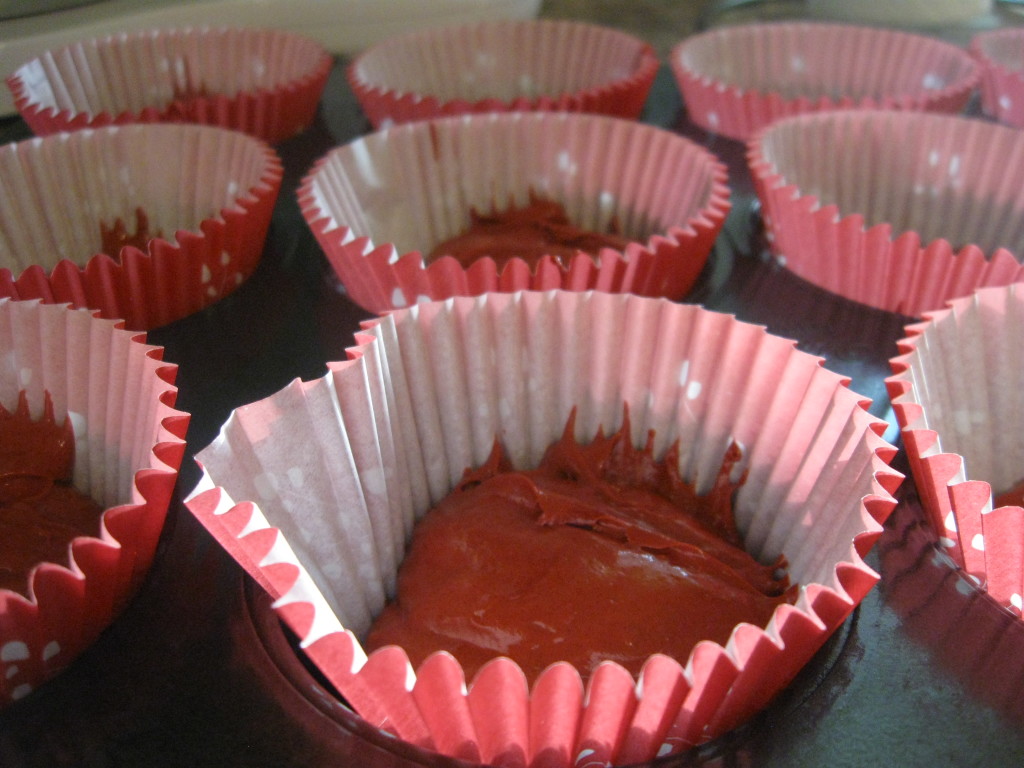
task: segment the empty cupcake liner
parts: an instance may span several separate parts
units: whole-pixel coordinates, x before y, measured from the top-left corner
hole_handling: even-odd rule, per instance
[[[360,306],[377,313],[423,301],[488,292],[549,289],[598,290],[680,298],[692,287],[704,266],[730,206],[726,169],[710,152],[684,137],[652,126],[605,116],[562,113],[499,113],[427,120],[382,130],[335,149],[317,161],[300,186],[297,196],[304,216],[349,295]],[[425,265],[424,257],[434,246],[470,226],[471,209],[485,211],[528,202],[531,193],[563,204],[571,221],[585,229],[606,231],[613,226],[631,242],[623,253],[606,248],[596,257],[580,253],[564,268],[546,257],[533,270],[523,259],[512,259],[500,272],[491,258],[476,259],[468,268],[449,256]]]
[[[274,29],[202,27],[123,33],[82,41],[47,51],[22,65],[6,79],[18,112],[37,135],[117,124],[182,122],[206,124],[241,131],[274,144],[303,131],[312,121],[334,60],[316,41],[297,34]]]
[[[923,322],[907,326],[907,337],[899,343],[900,354],[891,361],[894,374],[886,382],[903,435],[911,469],[927,515],[942,547],[1002,605],[1020,616],[1024,591],[1024,509],[1017,506],[994,507],[993,495],[1008,491],[1024,478],[1024,450],[1020,436],[1024,410],[1019,334],[1024,328],[1024,285],[1020,284],[983,289],[951,302],[945,309],[926,314]]]
[[[1002,123],[1019,128],[1024,127],[1024,31],[1015,27],[978,33],[971,39],[970,49],[981,64],[981,77],[980,84],[981,106],[984,113]]]
[[[786,22],[723,26],[685,38],[671,50],[669,62],[684,101],[689,119],[705,130],[744,142],[775,120],[792,115],[838,108],[879,108],[915,111],[962,112],[980,78],[980,68],[967,51],[943,41],[902,31],[852,25],[815,22]]]
[[[300,639],[302,648],[360,716],[409,743],[463,759],[497,765],[519,765],[543,758],[545,765],[628,763],[677,751],[715,737],[748,719],[785,686],[878,580],[862,560],[896,501],[890,496],[903,478],[887,465],[896,450],[880,437],[886,425],[865,411],[865,400],[790,341],[701,307],[623,294],[551,291],[497,294],[422,304],[366,323],[346,361],[332,364],[323,379],[294,383],[264,400],[236,409],[217,438],[197,455],[204,474],[185,504],[210,532],[275,600],[274,608]],[[599,666],[585,690],[575,669],[563,662],[541,673],[530,690],[516,663],[496,659],[469,682],[449,654],[432,655],[414,673],[404,652],[392,646],[367,656],[358,641],[394,590],[397,570],[414,521],[451,490],[465,468],[482,464],[498,437],[515,466],[535,466],[576,408],[576,438],[583,443],[620,427],[627,407],[634,444],[643,445],[652,429],[655,456],[680,440],[680,473],[706,492],[733,440],[743,447],[748,478],[736,497],[737,521],[749,552],[766,562],[784,551],[792,578],[802,585],[796,604],[779,607],[766,627],[738,624],[726,646],[702,641],[686,660],[652,656],[637,680],[612,661]]]
[[[886,605],[898,614],[900,630],[929,653],[937,668],[956,678],[972,696],[1013,722],[1024,725],[1024,699],[1020,695],[1024,681],[1024,622],[997,604],[971,576],[956,566],[950,558],[936,547],[935,531],[912,501],[899,506],[887,522],[886,530],[876,547]]]
[[[980,286],[1008,284],[1024,278],[1024,196],[1015,181],[1017,168],[1024,168],[1024,133],[984,121],[955,116],[854,109],[787,118],[764,129],[748,146],[748,158],[771,250],[786,267],[805,280],[844,297],[885,310],[911,316],[942,308],[947,300],[968,294]]]
[[[25,391],[33,420],[42,416],[46,395],[50,396],[58,423],[71,418],[75,435],[74,487],[105,507],[96,537],[78,537],[69,545],[67,562],[38,564],[31,572],[27,596],[0,589],[0,707],[23,697],[65,667],[100,634],[132,596],[152,563],[184,452],[188,415],[174,409],[176,366],[162,362],[162,348],[146,345],[144,337],[130,332],[114,321],[101,319],[90,312],[37,302],[0,299],[0,401],[10,412],[16,408],[20,393]]]
[[[125,125],[62,134],[0,146],[0,295],[22,300],[32,298],[97,310],[108,319],[124,319],[129,330],[147,330],[184,317],[230,294],[257,268],[284,171],[274,150],[259,140],[230,130],[196,125]],[[134,241],[116,237],[119,223],[128,235],[149,234]],[[104,229],[116,235],[104,237]]]
[[[532,20],[498,20],[434,27],[381,40],[356,57],[348,69],[348,79],[370,123],[376,127],[447,115],[512,110],[546,110],[597,113],[639,119],[660,63],[651,45],[620,30],[576,21]]]

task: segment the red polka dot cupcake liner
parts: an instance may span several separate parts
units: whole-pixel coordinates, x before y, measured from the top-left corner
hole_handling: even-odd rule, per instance
[[[0,707],[26,696],[63,669],[99,636],[133,596],[153,561],[184,452],[188,415],[174,409],[176,366],[162,362],[162,348],[147,345],[143,336],[125,330],[121,324],[64,306],[0,299],[0,403],[11,413],[24,395],[34,421],[40,418],[48,399],[58,425],[70,419],[75,434],[72,485],[104,508],[95,536],[79,536],[69,543],[66,561],[38,563],[27,575],[27,593],[0,590]]]
[[[422,301],[499,291],[566,289],[633,293],[680,298],[696,283],[730,207],[726,168],[715,156],[689,139],[653,126],[605,116],[564,113],[492,113],[412,123],[373,133],[332,151],[318,161],[299,187],[298,200],[304,216],[351,299],[374,314]],[[510,259],[500,270],[494,258],[478,258],[468,265],[443,254],[427,262],[425,258],[438,244],[470,226],[472,212],[526,204],[533,195],[562,204],[571,223],[600,233],[615,229],[628,243],[623,251],[603,247],[596,256],[580,252],[563,264],[545,256],[533,266],[521,258]]]
[[[1024,30],[1009,28],[979,33],[971,39],[970,49],[981,64],[982,77],[980,82],[981,106],[984,114],[1004,124],[1018,128],[1024,127]]]
[[[77,42],[45,52],[21,66],[6,79],[18,112],[37,135],[117,124],[183,122],[212,125],[244,132],[274,144],[296,135],[311,124],[334,60],[316,41],[294,33],[270,29],[218,27],[199,27],[124,33]]]
[[[685,38],[672,49],[669,62],[684,101],[688,119],[709,132],[745,142],[775,120],[799,114],[841,108],[870,108],[961,113],[980,78],[980,69],[969,53],[950,43],[902,31],[872,27],[818,22],[780,22],[724,26]]]
[[[930,662],[945,675],[955,677],[971,696],[1012,722],[1024,722],[1024,699],[1019,695],[1024,676],[1024,621],[1016,614],[995,602],[975,577],[954,566],[948,554],[936,546],[935,531],[928,521],[921,519],[917,505],[910,503],[897,508],[886,525],[899,536],[884,536],[877,548],[886,606],[899,616],[901,631],[917,645],[927,650]]]
[[[841,296],[879,309],[911,316],[942,308],[946,302],[983,286],[1007,284],[1024,279],[1021,257],[1024,251],[1024,198],[1014,181],[1016,168],[1024,168],[1024,133],[988,122],[959,116],[877,110],[842,110],[787,118],[768,126],[749,143],[747,155],[771,251],[783,265],[805,280]]]
[[[0,297],[35,299],[99,311],[104,318],[123,319],[130,330],[148,330],[187,316],[230,294],[257,269],[283,173],[280,159],[266,143],[241,133],[211,126],[183,125],[127,125],[72,132],[10,144],[0,148]]]
[[[357,56],[348,69],[348,79],[364,111],[374,127],[457,114],[503,111],[530,111],[543,110],[596,113],[634,119],[640,116],[660,63],[651,45],[620,30],[576,21],[530,20],[499,20],[435,27],[384,39]]]
[[[360,716],[403,741],[416,754],[435,753],[484,764],[521,765],[543,755],[548,765],[627,764],[670,754],[717,737],[747,720],[782,690],[879,578],[862,560],[880,534],[902,476],[887,466],[896,449],[881,438],[886,425],[865,411],[865,400],[817,358],[795,350],[795,343],[702,307],[624,294],[552,291],[462,297],[419,305],[366,322],[345,362],[333,363],[323,379],[294,383],[263,400],[236,409],[212,444],[196,455],[204,474],[185,504],[274,600],[274,609],[299,639],[301,648]],[[766,627],[738,624],[725,645],[700,641],[686,659],[653,655],[636,678],[613,661],[601,663],[585,686],[569,662],[551,665],[529,686],[517,663],[499,656],[468,681],[458,661],[446,652],[430,656],[414,671],[403,649],[392,645],[367,654],[360,641],[392,592],[413,523],[452,488],[467,467],[482,465],[499,438],[514,466],[535,466],[575,410],[575,438],[584,443],[620,428],[629,410],[629,439],[661,456],[678,440],[680,473],[703,493],[714,480],[729,445],[740,445],[747,476],[735,499],[736,519],[748,553],[765,563],[785,553],[791,578],[801,586],[795,603],[778,606]]]
[[[985,288],[950,302],[946,308],[925,314],[924,321],[910,325],[891,364],[894,374],[886,381],[923,508],[941,547],[999,604],[1020,617],[1024,588],[1024,492],[1006,497],[1024,478],[1024,457],[1018,437],[1023,412],[1019,336],[1024,326],[1024,283],[1006,286]],[[980,374],[965,377],[968,370]]]

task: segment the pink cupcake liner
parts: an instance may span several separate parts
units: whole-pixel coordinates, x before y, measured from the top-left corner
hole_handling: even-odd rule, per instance
[[[117,124],[180,122],[206,124],[241,131],[274,144],[303,131],[312,121],[334,60],[316,41],[297,34],[273,29],[206,27],[152,30],[95,38],[45,52],[20,67],[6,79],[18,112],[37,135]]]
[[[744,142],[775,120],[792,115],[839,108],[871,108],[939,112],[962,112],[980,77],[979,66],[966,51],[942,41],[901,31],[852,25],[809,22],[790,22],[724,26],[686,38],[672,49],[669,62],[684,101],[689,119],[705,130]]]
[[[888,311],[914,316],[943,307],[946,301],[987,285],[1005,285],[1024,278],[1024,197],[1015,181],[1015,169],[1024,168],[1024,135],[1003,126],[957,116],[875,110],[847,110],[786,118],[766,128],[749,143],[747,155],[771,250],[786,267],[805,280],[847,298]]]
[[[0,297],[41,300],[97,310],[108,319],[124,319],[129,330],[148,330],[186,316],[232,293],[258,266],[284,170],[275,152],[261,141],[237,132],[197,125],[124,125],[57,135],[0,146]],[[130,244],[105,254],[101,227],[111,228],[118,220],[134,235],[140,209],[148,219],[151,238],[143,250]]]
[[[1012,28],[980,32],[971,39],[970,49],[981,65],[981,77],[980,84],[981,106],[984,113],[1004,124],[1019,128],[1024,127],[1024,30]]]
[[[1024,699],[1019,695],[1024,682],[1024,622],[997,604],[970,575],[953,565],[951,560],[936,548],[934,531],[911,504],[899,506],[887,523],[887,532],[877,546],[887,605],[899,615],[901,632],[928,651],[936,667],[957,678],[970,694],[1009,720],[1024,725]]]
[[[374,314],[425,300],[529,289],[598,290],[680,298],[691,288],[704,266],[730,206],[726,169],[711,153],[684,137],[652,126],[605,116],[561,113],[493,113],[413,123],[374,133],[335,149],[317,161],[300,186],[297,196],[304,216],[350,298]],[[511,203],[526,204],[532,193],[562,203],[575,225],[604,232],[613,224],[631,242],[623,253],[605,248],[598,257],[578,254],[565,269],[547,257],[533,270],[523,259],[512,259],[500,273],[492,258],[478,259],[467,268],[449,256],[424,265],[423,253],[469,226],[472,207],[485,212]]]
[[[704,308],[625,294],[553,292],[497,294],[422,304],[366,323],[346,361],[331,364],[325,378],[292,384],[269,398],[236,409],[215,441],[198,455],[204,475],[185,504],[210,532],[275,600],[274,608],[300,639],[302,648],[362,718],[413,745],[474,762],[515,766],[543,758],[545,766],[643,761],[714,738],[757,712],[786,685],[878,580],[862,559],[880,533],[902,476],[887,466],[896,449],[880,437],[886,425],[865,411],[866,400],[788,340]],[[628,406],[633,442],[642,446],[653,429],[656,456],[679,439],[681,472],[702,490],[712,481],[731,442],[742,444],[749,477],[737,496],[737,521],[750,553],[766,561],[784,551],[794,580],[802,584],[797,604],[780,606],[766,627],[738,624],[726,646],[700,642],[687,660],[652,656],[637,679],[613,662],[601,664],[585,689],[575,668],[560,662],[541,674],[531,689],[515,662],[497,658],[467,682],[457,661],[443,653],[429,658],[414,672],[402,650],[388,647],[367,656],[358,641],[394,590],[397,568],[415,520],[451,489],[466,467],[481,465],[498,436],[516,466],[535,465],[576,408],[576,438],[584,442],[620,426]]]
[[[995,601],[1020,616],[1024,591],[1024,509],[1017,506],[994,507],[994,495],[1012,489],[1024,476],[1024,457],[1018,436],[1024,415],[1019,334],[1024,328],[1024,283],[985,289],[950,302],[947,308],[927,313],[923,322],[906,326],[907,337],[899,343],[900,355],[890,360],[894,374],[886,382],[900,426],[922,505],[943,549],[984,587]],[[967,370],[981,375],[965,376]]]
[[[373,127],[450,115],[499,111],[560,111],[598,113],[633,119],[639,118],[660,64],[651,45],[622,31],[577,21],[531,20],[499,20],[437,27],[387,38],[358,55],[348,69],[348,80]]]
[[[123,329],[122,325],[87,312],[33,301],[18,302],[0,298],[0,345],[4,352],[0,370],[0,400],[10,412],[16,408],[20,392],[26,392],[32,417],[39,419],[48,393],[58,423],[72,418],[76,439],[73,485],[105,507],[97,537],[78,537],[69,545],[66,563],[41,563],[31,571],[27,596],[0,589],[0,707],[26,695],[66,666],[93,641],[128,602],[151,565],[184,453],[188,415],[174,409],[176,366],[162,362],[162,349],[145,344],[144,337]]]

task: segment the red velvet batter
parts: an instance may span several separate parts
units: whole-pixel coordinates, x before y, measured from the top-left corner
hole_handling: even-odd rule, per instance
[[[73,538],[84,535],[99,536],[99,518],[103,510],[96,502],[70,486],[74,452],[74,441],[70,420],[66,419],[63,426],[56,425],[51,401],[47,395],[43,419],[34,423],[30,417],[26,399],[22,392],[17,409],[12,413],[0,406],[0,588],[26,593],[28,573],[34,565],[43,561],[67,564],[67,546]]]
[[[517,257],[526,261],[533,268],[545,254],[551,255],[559,266],[566,267],[580,251],[595,256],[603,247],[623,251],[630,240],[615,233],[599,233],[581,229],[572,224],[562,204],[532,196],[528,205],[482,215],[475,208],[471,212],[471,225],[465,232],[437,245],[426,258],[428,263],[445,255],[452,256],[465,266],[479,258],[490,255],[501,270],[509,259]]]
[[[398,595],[376,620],[365,643],[370,650],[392,644],[404,647],[415,667],[434,651],[447,649],[460,661],[470,679],[485,662],[504,654],[518,662],[531,682],[547,665],[563,659],[573,663],[585,678],[602,659],[615,660],[635,674],[651,653],[664,653],[684,663],[695,643],[707,639],[724,643],[740,621],[764,627],[778,603],[795,601],[797,590],[782,573],[785,560],[763,567],[744,551],[732,517],[731,498],[737,487],[728,478],[740,452],[732,448],[710,493],[701,498],[678,475],[676,446],[661,463],[652,458],[650,447],[637,451],[621,432],[581,447],[573,439],[572,419],[561,440],[549,448],[539,468],[531,471],[512,471],[497,445],[486,465],[467,473],[454,491],[419,521],[398,576]]]
[[[155,237],[162,237],[161,232],[151,233],[149,229],[148,216],[140,206],[135,212],[136,218],[136,225],[134,233],[129,232],[125,222],[119,218],[109,227],[102,222],[100,223],[101,237],[101,252],[114,257],[118,255],[123,247],[130,245],[144,252],[147,248],[149,241]]]

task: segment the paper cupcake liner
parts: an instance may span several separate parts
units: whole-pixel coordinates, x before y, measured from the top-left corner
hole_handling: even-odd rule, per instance
[[[980,94],[982,111],[988,116],[1008,125],[1019,128],[1024,127],[1024,30],[1009,28],[979,33],[972,38],[969,49],[981,64]]]
[[[1024,422],[1024,375],[1021,371],[1020,333],[1024,328],[1024,284],[986,288],[949,303],[948,308],[926,314],[923,322],[907,326],[907,337],[899,343],[900,355],[890,361],[894,374],[886,381],[922,504],[944,550],[981,583],[995,601],[1020,616],[1024,591],[1024,509],[1014,506],[994,508],[993,495],[1012,489],[1024,476],[1024,456],[1019,435]],[[982,375],[964,375],[968,370]]]
[[[1013,722],[1024,724],[1024,699],[1020,695],[1024,681],[1024,622],[999,606],[977,583],[936,547],[935,534],[928,522],[920,517],[912,501],[897,508],[887,523],[887,531],[877,544],[886,604],[900,616],[900,629],[917,644],[925,648],[938,668],[955,677],[970,694]]]
[[[348,69],[348,80],[373,127],[450,115],[499,111],[562,111],[597,113],[633,119],[639,118],[660,64],[652,46],[624,31],[576,21],[532,20],[501,20],[437,27],[387,38],[358,55]]]
[[[151,30],[92,39],[44,52],[19,68],[6,79],[18,112],[37,135],[117,124],[177,122],[200,123],[241,131],[274,144],[303,131],[312,121],[334,60],[316,41],[294,33],[270,29],[205,27]]]
[[[911,111],[962,112],[980,77],[980,67],[966,51],[943,41],[896,30],[814,22],[787,22],[724,26],[691,36],[678,43],[670,53],[669,64],[682,94],[689,120],[708,131],[745,142],[780,117],[839,108],[880,108]]]
[[[518,113],[468,116],[408,124],[364,136],[321,157],[299,187],[298,198],[304,216],[349,295],[358,304],[373,313],[452,296],[523,290],[598,290],[680,298],[691,288],[704,266],[730,206],[726,169],[711,153],[684,137],[655,127],[604,116],[560,113]],[[572,222],[585,229],[606,231],[612,223],[631,241],[624,253],[605,248],[597,258],[580,254],[564,269],[547,257],[533,270],[523,259],[512,259],[500,273],[491,258],[479,259],[466,268],[453,258],[442,258],[425,266],[422,254],[469,226],[472,207],[484,211],[514,203],[527,204],[531,193],[563,203]]]
[[[0,296],[22,299],[34,298],[97,310],[108,319],[124,319],[129,330],[147,330],[184,317],[231,293],[255,270],[260,258],[284,170],[277,155],[263,142],[234,131],[195,125],[125,125],[51,136],[0,146]],[[102,229],[122,222],[129,234],[136,234],[137,212],[143,211],[152,237],[143,249],[129,245],[105,254]]]
[[[346,361],[332,364],[323,379],[293,383],[270,398],[236,409],[216,440],[198,455],[204,475],[185,504],[275,600],[275,609],[301,640],[301,647],[363,718],[414,745],[471,761],[504,765],[528,763],[542,753],[547,765],[571,765],[584,757],[599,764],[646,760],[714,738],[759,710],[786,685],[878,579],[862,560],[896,501],[890,495],[903,477],[887,466],[896,449],[879,437],[886,425],[865,411],[865,400],[794,343],[701,307],[622,294],[556,292],[499,294],[422,304],[366,323]],[[432,655],[414,673],[403,651],[390,647],[367,656],[358,641],[394,590],[397,568],[415,520],[449,492],[466,467],[481,465],[497,436],[516,466],[535,466],[576,408],[576,438],[583,443],[620,427],[628,406],[633,442],[642,446],[653,429],[655,456],[679,439],[681,474],[706,491],[732,441],[743,445],[749,477],[737,496],[737,521],[751,555],[767,561],[784,551],[792,578],[802,585],[796,604],[779,606],[766,628],[739,624],[725,646],[702,641],[686,660],[652,656],[636,681],[614,662],[600,664],[585,690],[576,671],[565,663],[549,667],[529,689],[522,672],[509,659],[492,661],[470,682],[450,655]]]
[[[1015,181],[1017,168],[1024,168],[1024,133],[983,121],[948,115],[853,110],[787,118],[768,127],[750,142],[747,155],[771,250],[787,268],[809,282],[850,299],[885,310],[911,316],[942,308],[947,300],[968,294],[980,286],[1005,285],[1024,278],[1024,197]]]
[[[176,366],[162,362],[162,349],[145,344],[144,337],[124,330],[120,324],[63,306],[0,299],[0,348],[4,349],[0,369],[0,403],[11,412],[16,408],[20,392],[26,392],[33,420],[40,418],[48,392],[58,424],[70,417],[75,431],[74,487],[105,507],[97,537],[78,537],[70,544],[67,562],[39,564],[31,571],[27,596],[0,589],[0,707],[24,696],[62,669],[93,641],[126,604],[149,569],[165,519],[184,450],[188,415],[174,409]]]

